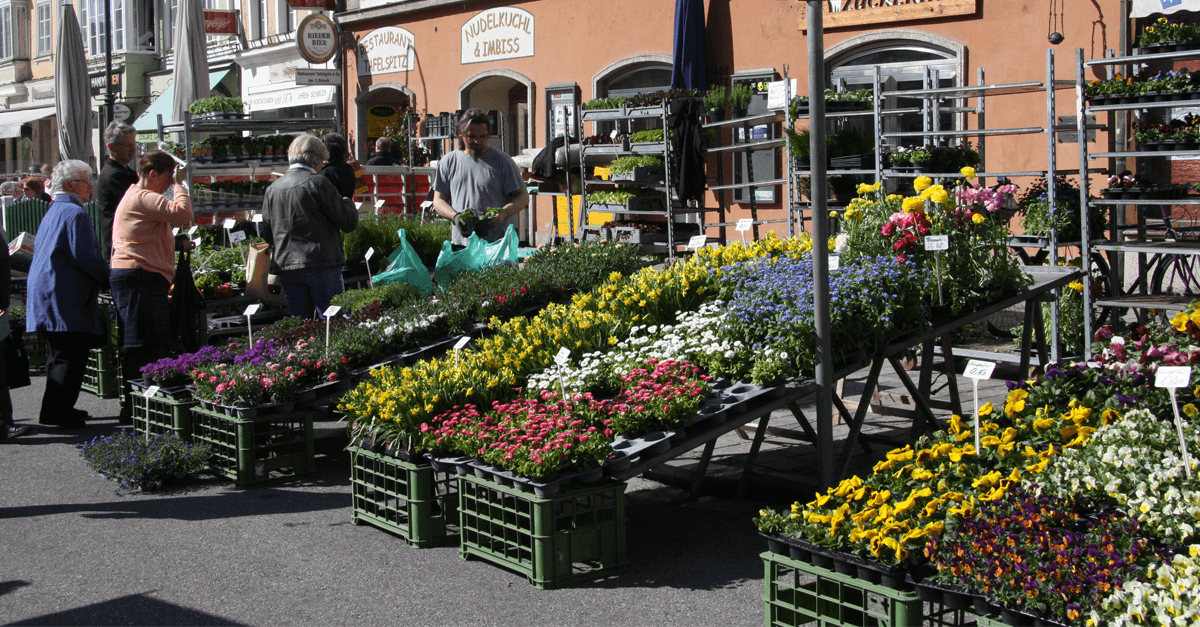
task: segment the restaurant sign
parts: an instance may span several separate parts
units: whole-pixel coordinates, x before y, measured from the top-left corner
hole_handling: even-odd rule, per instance
[[[823,26],[829,28],[934,19],[963,15],[974,15],[978,10],[978,0],[824,0],[823,15]],[[799,28],[803,31],[807,29],[807,2],[800,2]]]
[[[474,16],[461,27],[461,63],[465,64],[534,56],[534,18],[532,14],[524,10],[512,7],[499,7],[482,12]]]
[[[415,69],[415,42],[414,35],[406,29],[395,27],[383,27],[370,32],[358,42],[358,76],[409,71]]]

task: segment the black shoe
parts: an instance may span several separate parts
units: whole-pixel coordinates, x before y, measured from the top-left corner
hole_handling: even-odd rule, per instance
[[[27,425],[18,426],[10,425],[4,425],[0,430],[0,440],[10,439],[22,436],[27,434],[33,429]]]
[[[68,412],[68,415],[74,418],[85,421],[91,418],[90,414],[86,411],[81,409],[73,408]]]
[[[83,420],[72,415],[66,416],[54,419],[40,419],[39,424],[47,426],[52,426],[64,429],[77,429],[86,427],[87,423]]]

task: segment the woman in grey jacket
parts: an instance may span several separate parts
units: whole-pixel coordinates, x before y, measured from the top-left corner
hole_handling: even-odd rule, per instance
[[[342,232],[351,232],[357,227],[358,215],[350,199],[342,197],[330,182],[317,174],[328,160],[328,151],[320,139],[310,134],[301,134],[290,145],[288,151],[290,168],[266,190],[263,208],[264,237],[273,248],[271,268],[281,279],[291,315],[305,319],[320,318],[334,296],[344,291],[342,272],[344,261]]]

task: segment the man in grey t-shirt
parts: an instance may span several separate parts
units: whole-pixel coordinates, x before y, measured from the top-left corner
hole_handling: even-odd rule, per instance
[[[484,239],[492,243],[501,238],[509,224],[518,225],[520,212],[528,205],[529,197],[517,165],[509,155],[489,147],[489,128],[487,115],[481,109],[471,108],[461,114],[458,132],[465,148],[451,152],[439,161],[433,185],[434,192],[433,207],[438,214],[455,222],[455,227],[452,231],[452,244],[465,245],[467,241],[459,227],[463,222],[458,215],[473,209],[501,208],[500,214],[489,222]]]

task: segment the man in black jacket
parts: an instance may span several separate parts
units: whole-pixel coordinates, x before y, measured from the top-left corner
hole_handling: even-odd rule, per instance
[[[399,164],[395,158],[392,151],[393,143],[391,139],[384,137],[380,137],[376,143],[376,148],[377,152],[367,161],[367,165],[374,166],[394,166]]]
[[[94,190],[94,194],[100,211],[101,253],[106,260],[111,257],[113,220],[117,207],[128,188],[138,181],[138,173],[127,165],[136,155],[136,131],[131,125],[113,120],[104,131],[104,140],[108,150],[108,155],[101,170]]]

